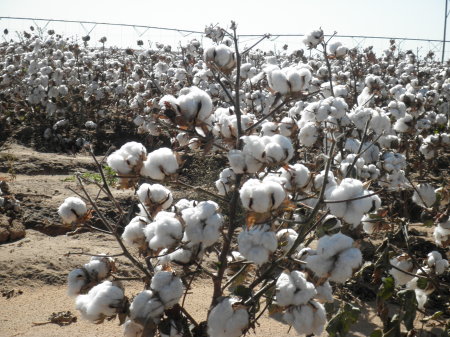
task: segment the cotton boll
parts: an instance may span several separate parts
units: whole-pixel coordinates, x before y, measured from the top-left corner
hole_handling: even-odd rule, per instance
[[[183,235],[183,229],[181,224],[179,220],[174,217],[174,213],[169,213],[162,215],[160,214],[165,212],[159,212],[154,222],[145,227],[143,231],[147,241],[150,249],[155,250],[155,251],[162,248],[167,248],[172,246],[179,241],[180,241]]]
[[[177,102],[181,116],[188,122],[195,120],[204,122],[208,119],[212,112],[213,107],[211,97],[204,91],[195,86],[189,88],[185,88],[180,91],[180,95],[177,100]]]
[[[76,300],[76,307],[80,312],[83,318],[92,322],[96,322],[104,317],[110,317],[115,315],[124,298],[124,293],[122,289],[116,286],[111,281],[104,281],[91,289],[86,295],[79,295]]]
[[[290,272],[292,273],[286,272],[281,273],[277,280],[276,285],[276,302],[278,306],[298,305],[305,304],[314,297],[317,293],[313,284],[306,281],[306,276],[302,272],[296,271]]]
[[[81,291],[83,287],[89,283],[89,276],[87,272],[82,269],[76,269],[71,271],[68,275],[68,290],[67,292],[69,296],[74,297],[80,294]]]
[[[293,306],[287,309],[287,310],[283,315],[283,319],[288,325],[292,325],[295,329],[298,334],[303,335],[309,335],[313,334],[319,336],[322,334],[324,327],[326,323],[326,313],[324,307],[319,303],[315,301],[310,301],[308,304],[299,306]]]
[[[140,201],[143,204],[147,207],[153,208],[157,207],[161,209],[166,209],[170,207],[173,201],[173,196],[169,189],[159,184],[155,184],[151,185],[152,184],[143,183],[136,192]]]
[[[112,153],[107,159],[107,164],[116,171],[120,174],[129,174],[138,170],[139,170],[141,165],[147,154],[145,147],[141,144],[136,142],[128,142],[123,145],[120,149]]]
[[[440,275],[444,273],[448,268],[449,266],[449,262],[445,259],[443,259],[441,254],[437,251],[433,251],[428,254],[428,258],[427,263],[430,268],[434,268],[434,273],[435,271],[436,275]]]
[[[147,157],[143,164],[141,171],[141,175],[157,180],[163,180],[167,176],[175,174],[179,168],[178,162],[175,153],[171,149],[163,147],[156,150],[150,153]]]
[[[278,208],[287,196],[283,188],[280,184],[273,181],[268,181],[262,182],[257,179],[248,179],[242,186],[240,192],[240,199],[245,209],[259,213],[264,213]]]
[[[136,216],[131,220],[129,224],[125,226],[124,231],[122,235],[122,239],[127,246],[133,246],[137,248],[142,247],[145,241],[145,235],[143,229],[149,224],[149,219],[145,217],[140,216]]]
[[[70,197],[65,199],[65,201],[60,205],[58,209],[58,213],[61,217],[64,223],[68,224],[72,224],[82,220],[87,213],[87,207],[84,201],[77,197]]]
[[[317,293],[315,297],[318,301],[323,302],[330,302],[328,303],[334,302],[333,293],[332,287],[328,281],[326,281],[321,285],[316,286],[316,289]]]
[[[361,251],[357,248],[349,248],[342,252],[339,256],[328,280],[339,283],[343,283],[353,275],[354,271],[360,267],[362,263],[362,256]]]
[[[144,290],[137,295],[134,299],[130,306],[129,311],[130,312],[129,316],[132,320],[144,323],[150,317],[156,324],[164,312],[164,305],[153,290]]]
[[[389,272],[395,279],[396,286],[404,285],[414,278],[414,276],[409,275],[401,271],[402,270],[413,274],[413,270],[414,270],[412,262],[405,254],[398,257],[392,258],[389,263],[399,269],[391,268]]]
[[[262,142],[265,144],[264,149],[264,157],[266,162],[270,164],[281,163],[286,163],[293,157],[294,151],[292,143],[288,137],[277,134],[270,137],[266,136],[262,137]]]
[[[304,44],[310,49],[316,48],[319,44],[323,41],[324,35],[323,31],[320,29],[319,30],[311,31],[313,32],[309,33],[303,41]]]
[[[429,184],[419,184],[414,192],[414,193],[412,197],[413,202],[420,206],[425,208],[430,207],[436,202],[436,195],[435,190],[433,186]]]
[[[289,229],[283,229],[277,232],[276,236],[279,244],[281,246],[281,250],[284,252],[288,252],[290,250],[298,236],[297,231],[296,233],[293,229],[287,228]]]
[[[238,240],[239,252],[248,260],[253,262],[258,265],[262,265],[264,263],[268,261],[270,254],[276,250],[277,246],[277,238],[275,233],[271,231],[269,225],[264,225],[260,226],[254,226],[249,229],[242,231],[238,236]]]
[[[341,233],[337,233],[331,236],[325,235],[320,238],[318,242],[317,248],[316,250],[317,254],[321,255],[326,258],[332,257],[347,249],[352,247],[353,239]]]
[[[307,122],[302,128],[301,126],[298,136],[299,141],[301,145],[308,147],[312,147],[316,142],[319,136],[317,127],[316,127],[315,123],[311,122]]]
[[[307,167],[303,165],[298,163],[287,167],[289,168],[282,168],[277,171],[281,173],[280,176],[286,179],[287,182],[284,187],[288,190],[297,190],[305,187],[310,179],[310,172]]]
[[[405,116],[401,118],[398,119],[392,128],[396,131],[402,133],[408,132],[411,128],[413,121],[413,117],[409,114],[405,114]]]
[[[159,271],[153,276],[150,287],[153,291],[157,292],[159,298],[163,304],[165,309],[169,309],[175,305],[180,299],[183,294],[183,285],[181,279],[171,272],[165,271]]]
[[[313,186],[315,190],[319,190],[321,189],[325,179],[325,170],[322,170],[314,179]],[[327,189],[331,189],[335,186],[337,185],[336,180],[332,171],[329,171],[328,174],[326,187]]]
[[[229,297],[225,297],[213,308],[209,314],[207,322],[208,329],[207,330],[209,336],[220,337],[238,337],[242,335],[244,329],[248,328],[249,320],[249,315],[246,309],[242,306],[238,306],[236,300]]]

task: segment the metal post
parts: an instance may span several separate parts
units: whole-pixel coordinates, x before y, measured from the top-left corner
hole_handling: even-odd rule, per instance
[[[448,0],[445,0],[445,9],[444,30],[444,34],[442,44],[443,42],[442,55],[442,63],[444,63],[445,51],[446,36],[447,24],[448,13],[449,14],[447,11],[448,7]]]

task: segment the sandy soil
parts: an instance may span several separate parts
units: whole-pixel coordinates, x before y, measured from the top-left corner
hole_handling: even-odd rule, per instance
[[[69,230],[61,225],[56,212],[58,205],[67,197],[74,194],[65,187],[75,188],[75,183],[68,181],[74,171],[93,169],[92,160],[86,155],[73,156],[39,153],[17,145],[9,145],[0,150],[0,176],[8,176],[15,175],[15,180],[10,183],[13,192],[22,205],[22,220],[27,229],[25,238],[15,242],[0,244],[0,291],[4,296],[0,296],[0,337],[13,336],[45,337],[60,336],[82,337],[89,336],[121,336],[121,329],[118,325],[118,321],[112,321],[97,325],[78,319],[75,323],[65,326],[59,326],[55,324],[34,325],[33,323],[46,322],[51,313],[70,310],[75,316],[79,316],[75,309],[74,300],[66,295],[65,281],[68,272],[86,262],[90,258],[82,255],[66,255],[70,252],[80,252],[96,254],[101,253],[115,254],[121,251],[111,236],[95,233],[82,233],[71,236],[59,235]],[[204,321],[212,289],[210,279],[201,279],[194,282],[192,292],[187,296],[186,307],[196,320]],[[374,312],[375,303],[357,302],[362,310],[359,322],[352,329],[350,336],[368,336],[381,323]],[[268,318],[262,318],[256,336],[282,337],[295,335],[295,331],[289,331],[288,327]],[[117,263],[120,276],[129,277],[135,275],[132,266],[127,260],[119,258]],[[127,297],[131,297],[140,291],[142,286],[139,282],[124,282]],[[6,159],[5,154],[12,155],[11,159]],[[124,199],[129,192],[118,192],[123,194]],[[7,292],[12,296],[8,299]]]

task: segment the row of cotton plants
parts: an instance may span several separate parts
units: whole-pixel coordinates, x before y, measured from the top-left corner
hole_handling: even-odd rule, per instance
[[[346,334],[352,319],[325,304],[344,300],[336,294],[348,284],[361,281],[362,273],[372,270],[373,282],[368,287],[378,294],[380,315],[386,332],[395,324],[410,327],[410,317],[418,310],[426,312],[428,299],[434,292],[449,293],[447,255],[450,239],[448,166],[449,162],[449,103],[450,85],[447,68],[431,59],[417,60],[414,54],[397,52],[394,42],[378,59],[369,48],[362,52],[350,50],[338,42],[325,40],[321,29],[313,32],[304,39],[306,48],[318,51],[318,55],[307,58],[304,52],[265,53],[255,48],[238,51],[235,24],[230,33],[216,26],[207,27],[206,34],[216,44],[204,51],[194,40],[178,54],[166,48],[130,52],[122,56],[103,54],[96,58],[89,50],[79,49],[68,78],[75,77],[84,101],[102,99],[102,93],[113,99],[118,113],[129,114],[142,133],[169,138],[172,146],[150,149],[138,142],[128,142],[107,157],[107,163],[119,176],[118,187],[133,190],[139,212],[128,222],[119,210],[114,222],[103,216],[94,199],[86,193],[85,198],[69,197],[58,210],[64,222],[75,226],[110,232],[117,238],[125,256],[134,264],[145,285],[143,293],[125,295],[126,289],[117,283],[120,266],[111,256],[99,254],[69,274],[69,295],[76,296],[76,306],[84,318],[96,322],[119,314],[126,336],[240,336],[257,327],[257,320],[267,311],[271,317],[293,328],[298,335]],[[67,43],[51,36],[45,41],[30,39],[27,46],[9,46],[13,51],[21,47],[26,58],[14,57],[4,70],[13,75],[17,61],[26,79],[53,75],[58,64],[46,45],[68,48]],[[188,186],[181,174],[184,164],[181,156],[188,152],[200,156],[226,157],[228,165],[217,173],[215,186]],[[183,305],[192,283],[191,279],[201,274],[210,277],[213,293],[204,322],[196,322]],[[423,226],[433,226],[433,247],[424,254],[411,250],[412,223],[420,221]],[[415,306],[398,320],[383,302],[396,295],[394,287],[413,294]],[[190,187],[211,199],[188,200],[174,197],[177,186]],[[378,255],[369,256],[359,248],[365,244],[374,245]],[[39,97],[39,104],[50,104],[47,92]],[[8,94],[21,96],[18,87],[10,86]],[[105,228],[100,229],[92,224],[98,218]],[[131,76],[122,76],[124,69],[133,69]],[[45,76],[42,71],[46,66],[54,69]],[[103,187],[113,206],[118,204]],[[206,262],[214,259],[215,270]],[[77,68],[80,59],[86,64]]]

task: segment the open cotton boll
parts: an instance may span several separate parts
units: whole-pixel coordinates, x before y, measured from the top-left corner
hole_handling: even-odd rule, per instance
[[[89,283],[89,279],[90,279],[89,275],[86,270],[80,269],[76,269],[71,271],[68,275],[67,282],[68,280],[68,288],[67,292],[69,296],[74,297],[80,294],[83,287],[87,285]]]
[[[181,279],[171,272],[165,271],[159,271],[153,276],[150,287],[154,292],[157,292],[159,298],[163,304],[165,309],[169,309],[175,305],[180,299],[183,294],[183,285]]]
[[[182,225],[179,220],[174,217],[175,213],[163,212],[159,212],[157,216],[154,221],[144,228],[143,232],[145,236],[148,243],[149,248],[153,250],[157,250],[163,248],[169,248],[182,239],[183,234],[183,230]],[[166,213],[163,216],[162,213]]]
[[[342,57],[346,55],[348,50],[349,49],[342,45],[342,43],[337,41],[338,42],[330,43],[328,46],[329,52],[337,57]]]
[[[324,34],[322,30],[320,28],[319,30],[311,31],[313,32],[309,33],[303,41],[304,44],[310,49],[316,48],[323,40],[324,38]]]
[[[304,305],[296,306],[289,307],[283,315],[283,321],[287,324],[293,326],[299,335],[309,335],[313,334],[317,336],[321,335],[327,322],[325,309],[321,304],[315,301],[310,301],[309,303]]]
[[[244,329],[248,328],[249,320],[249,315],[247,311],[243,306],[239,306],[237,300],[229,297],[225,297],[210,311],[207,322],[207,331],[209,336],[220,337],[238,337],[242,335]]]
[[[319,190],[321,189],[325,179],[325,170],[322,170],[314,179],[313,185],[314,189],[318,191]],[[331,190],[337,185],[336,180],[332,171],[330,171],[329,170],[327,179],[326,190],[331,189]]]
[[[240,199],[245,209],[259,213],[264,213],[278,208],[282,203],[286,199],[287,195],[283,187],[278,183],[274,181],[266,181],[262,182],[257,179],[248,179],[242,186],[240,192]]]
[[[136,192],[141,203],[147,207],[151,207],[151,208],[156,206],[162,209],[168,209],[171,205],[173,201],[173,196],[169,189],[168,189],[162,185],[158,184],[153,184],[143,183]]]
[[[107,159],[107,164],[116,171],[120,174],[129,174],[140,168],[141,165],[147,154],[146,148],[141,144],[137,142],[128,142],[123,145],[120,149],[112,153]]]
[[[413,194],[412,198],[413,202],[422,207],[427,208],[432,206],[436,201],[436,195],[435,190],[433,186],[429,184],[418,184]]]
[[[284,167],[279,169],[278,172],[281,172],[280,177],[285,178],[287,183],[284,185],[286,189],[292,191],[300,189],[306,186],[310,179],[310,173],[309,169],[305,166],[299,163],[291,165],[286,168]]]
[[[341,233],[337,233],[332,235],[325,235],[320,238],[317,246],[316,253],[323,256],[323,257],[328,258],[332,257],[347,249],[351,248],[353,244],[353,239]]]
[[[175,174],[179,168],[178,162],[175,153],[171,149],[163,147],[156,150],[150,153],[147,157],[141,170],[141,175],[157,180],[163,180],[167,176]]]
[[[407,132],[407,131],[411,130],[411,129],[413,122],[413,118],[410,114],[406,113],[405,116],[398,119],[393,126],[393,129],[398,132],[403,133]]]
[[[281,273],[277,280],[276,285],[276,302],[278,306],[298,305],[305,304],[315,296],[317,292],[313,284],[309,282],[307,282],[306,277],[302,272],[296,271],[289,272],[285,272]]]
[[[439,252],[435,251],[433,251],[428,254],[428,258],[427,263],[430,268],[434,268],[434,273],[435,271],[436,275],[440,275],[444,273],[448,268],[449,264],[448,260],[442,258],[442,256]]]
[[[129,311],[129,317],[133,320],[144,324],[146,320],[150,317],[156,324],[160,318],[163,314],[165,309],[163,304],[155,292],[151,290],[144,290],[137,295],[134,299],[130,306]]]
[[[263,161],[256,158],[248,152],[244,152],[240,150],[230,150],[228,154],[228,158],[231,168],[236,174],[251,173],[255,173],[261,169],[263,165]]]
[[[354,271],[359,268],[362,264],[362,256],[361,251],[357,248],[349,248],[344,251],[340,254],[337,260],[333,269],[330,274],[329,280],[338,283],[343,283],[353,275]]]
[[[269,225],[263,225],[259,226],[254,226],[249,229],[243,230],[238,236],[238,242],[239,252],[248,260],[253,262],[258,265],[262,265],[264,263],[268,261],[270,254],[274,252],[277,248],[277,238],[275,233],[271,231]]]
[[[300,130],[298,134],[298,139],[301,145],[308,147],[312,147],[316,142],[319,136],[318,129],[314,122],[307,122],[301,129],[299,125]]]
[[[264,150],[262,156],[268,164],[282,163],[286,163],[294,156],[294,151],[292,143],[290,139],[281,135],[277,134],[272,136],[266,136],[262,137],[261,141],[264,145]]]
[[[122,239],[127,246],[133,246],[137,248],[142,247],[145,241],[145,235],[143,230],[150,222],[148,218],[140,216],[136,216],[131,220],[129,224],[125,226],[124,231],[122,235]]]
[[[326,281],[321,285],[316,286],[316,289],[317,293],[315,297],[318,301],[323,302],[328,302],[330,303],[334,301],[333,294],[333,290],[329,282],[327,281]]]
[[[87,207],[84,201],[77,197],[69,197],[58,207],[58,213],[61,217],[64,223],[68,224],[72,224],[82,220],[85,215],[86,215],[87,211]]]
[[[413,279],[415,277],[400,271],[402,270],[410,273],[414,273],[414,267],[412,262],[405,253],[397,257],[390,259],[390,264],[398,268],[399,269],[392,268],[388,271],[393,277],[395,281],[396,286],[400,286],[404,285]]]
[[[110,317],[115,315],[120,307],[124,298],[124,291],[109,281],[104,281],[91,289],[87,294],[78,296],[76,300],[76,309],[80,311],[82,318],[90,321],[95,322],[105,317]]]
[[[210,246],[219,240],[220,235],[219,231],[223,223],[223,216],[217,212],[219,208],[216,202],[210,201],[202,201],[194,208],[188,208],[182,211],[182,217],[185,223],[185,234],[183,240],[191,243],[192,244],[202,243],[202,247],[205,248]]]
[[[283,229],[278,231],[276,235],[277,237],[278,242],[281,247],[282,252],[287,252],[290,250],[298,236],[297,231],[296,233],[293,229],[287,228],[289,229]]]
[[[177,100],[178,105],[180,113],[184,120],[189,122],[194,120],[201,121],[205,122],[209,117],[212,113],[213,106],[211,97],[204,91],[195,86],[193,86],[188,88],[184,88],[180,91],[180,95]]]
[[[207,48],[204,53],[204,60],[208,63],[214,63],[217,67],[223,71],[230,71],[235,65],[235,55],[233,49],[224,44],[220,44],[220,45]]]

